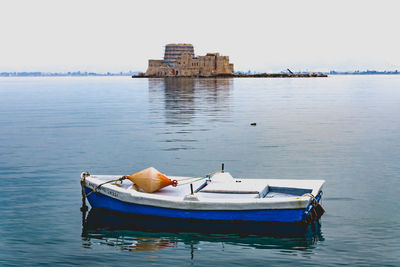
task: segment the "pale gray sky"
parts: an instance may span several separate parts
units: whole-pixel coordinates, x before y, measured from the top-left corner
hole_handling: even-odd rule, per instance
[[[367,69],[400,69],[400,39],[399,35],[400,15],[400,1],[371,1],[345,0],[325,1],[321,0],[297,1],[221,1],[178,1],[174,0],[162,1],[112,1],[58,0],[15,1],[2,0],[0,11],[0,71],[73,71],[77,70],[102,72],[109,71],[146,70],[148,58],[161,58],[163,54],[163,47],[166,43],[177,42],[192,43],[195,47],[195,53],[199,55],[216,51],[228,56],[235,65],[235,70],[279,71],[289,68],[293,70],[326,71],[331,69],[344,70]]]

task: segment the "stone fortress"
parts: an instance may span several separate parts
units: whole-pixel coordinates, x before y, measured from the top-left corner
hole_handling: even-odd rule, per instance
[[[164,59],[158,60],[150,59],[148,63],[148,68],[145,74],[146,77],[202,77],[229,76],[234,74],[234,69],[233,64],[229,63],[229,56],[222,56],[218,53],[208,53],[204,56],[195,57],[194,52],[193,44],[167,44],[165,47]]]

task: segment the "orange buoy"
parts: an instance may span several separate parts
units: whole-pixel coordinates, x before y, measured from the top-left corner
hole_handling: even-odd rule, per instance
[[[145,169],[136,173],[126,176],[129,180],[130,180],[140,188],[144,190],[145,192],[150,193],[154,192],[162,188],[171,185],[177,186],[177,182],[176,180],[172,180],[167,177],[151,166],[150,168]]]

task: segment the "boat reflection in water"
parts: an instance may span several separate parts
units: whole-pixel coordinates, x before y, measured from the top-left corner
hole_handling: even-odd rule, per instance
[[[319,221],[313,225],[287,224],[257,224],[213,223],[205,222],[168,220],[151,217],[134,216],[117,213],[99,209],[91,209],[86,219],[83,220],[83,227],[82,234],[84,247],[90,247],[94,244],[101,244],[113,246],[117,246],[124,250],[140,252],[146,252],[157,251],[166,248],[176,247],[180,244],[189,245],[192,257],[197,244],[201,242],[221,243],[221,250],[225,244],[264,249],[303,250],[314,247],[316,243],[323,240]]]

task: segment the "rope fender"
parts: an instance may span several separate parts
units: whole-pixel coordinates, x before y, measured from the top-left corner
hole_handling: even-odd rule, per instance
[[[302,196],[308,196],[312,197],[310,204],[307,207],[303,216],[303,220],[308,224],[312,224],[319,220],[321,217],[325,212],[323,208],[319,203],[320,200],[322,196],[322,191],[321,191],[315,196],[310,193],[307,193]]]
[[[86,212],[88,210],[88,206],[86,204],[86,195],[84,189],[86,181],[86,177],[90,176],[91,175],[87,172],[82,172],[81,174],[81,178],[80,182],[81,186],[82,204],[81,208],[79,209],[83,212]]]

